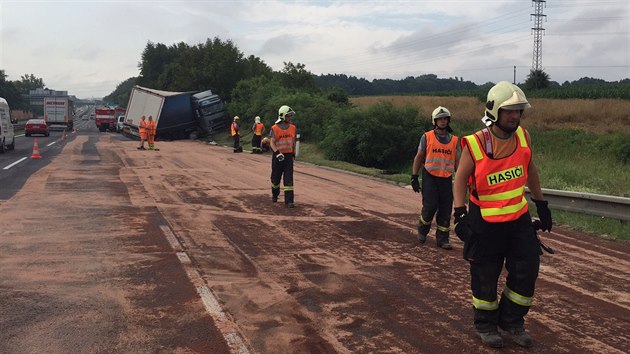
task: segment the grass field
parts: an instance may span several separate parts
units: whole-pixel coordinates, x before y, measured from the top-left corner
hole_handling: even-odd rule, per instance
[[[541,176],[541,184],[545,188],[630,197],[630,163],[621,163],[616,157],[601,152],[609,145],[624,142],[630,142],[630,101],[611,99],[589,100],[569,100],[531,99],[532,109],[528,110],[522,124],[531,132],[534,149],[534,160]],[[480,120],[483,114],[483,104],[475,97],[390,96],[351,98],[351,102],[358,108],[365,108],[383,101],[388,101],[397,106],[411,105],[418,109],[420,119],[429,119],[432,110],[439,105],[447,107],[453,114],[453,127],[458,135],[470,134],[481,127]],[[617,221],[568,212],[554,211],[554,219],[556,223],[579,231],[606,236],[615,239],[630,240],[630,223]],[[411,172],[411,163],[399,174],[383,174],[381,170],[356,165],[341,161],[327,161],[322,150],[315,144],[301,143],[300,161],[340,169],[408,185]],[[226,133],[215,137],[218,143],[231,146],[231,140]],[[251,133],[242,136],[242,145],[250,150]]]
[[[549,129],[553,130],[564,129],[576,129],[598,133],[625,133],[630,134],[630,101],[618,99],[600,99],[594,100],[572,99],[530,99],[532,107],[526,111],[523,123],[528,129]],[[478,123],[484,114],[484,103],[474,97],[404,96],[371,96],[350,98],[351,103],[360,108],[365,108],[384,101],[390,102],[396,106],[412,105],[417,108],[421,117],[429,119],[433,109],[438,106],[443,106],[451,110],[453,124],[457,124],[458,121]]]

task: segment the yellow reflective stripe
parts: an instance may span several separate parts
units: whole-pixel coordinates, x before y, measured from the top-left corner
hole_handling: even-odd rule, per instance
[[[286,191],[292,191],[294,190],[294,186],[284,186],[283,190]]]
[[[498,301],[495,299],[494,301],[490,302],[479,299],[473,296],[472,298],[473,300],[472,302],[474,307],[479,310],[489,310],[487,311],[493,310],[497,310],[499,307]]]
[[[523,186],[516,189],[509,191],[488,195],[483,195],[478,197],[479,200],[484,201],[494,201],[507,200],[515,198],[524,194],[524,186]]]
[[[496,216],[510,214],[515,213],[522,209],[526,204],[527,206],[527,201],[523,195],[522,201],[515,205],[510,205],[505,207],[499,208],[482,208],[481,213],[483,217],[490,216]]]
[[[273,186],[271,187],[275,189],[280,187],[280,186],[279,182],[278,184],[273,184],[272,182],[271,186]]]
[[[473,156],[477,162],[478,161],[480,160],[484,157],[483,156],[481,149],[474,135],[469,135],[464,138],[468,140],[470,148],[471,148]]]
[[[529,307],[532,305],[532,297],[528,297],[521,295],[517,293],[512,290],[506,285],[504,288],[503,293],[508,299],[517,304],[522,306]]]
[[[520,146],[523,147],[527,147],[527,141],[524,132],[523,128],[519,126],[516,131],[516,134],[520,143]]]
[[[438,225],[437,226],[437,230],[439,231],[448,232],[450,231],[450,227],[446,227]]]
[[[420,223],[422,223],[424,225],[430,225],[431,223],[431,221],[425,221],[422,216],[421,214],[419,218]]]

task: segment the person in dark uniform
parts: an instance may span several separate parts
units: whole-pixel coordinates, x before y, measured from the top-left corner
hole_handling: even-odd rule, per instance
[[[277,202],[280,191],[280,185],[281,179],[283,179],[284,189],[284,201],[288,208],[294,208],[294,195],[293,168],[296,138],[296,126],[290,122],[295,113],[289,106],[284,105],[279,108],[277,122],[272,126],[270,134],[270,146],[273,153],[272,158],[271,186],[272,194],[272,201]]]
[[[234,153],[238,153],[243,151],[241,146],[240,143],[240,129],[239,118],[240,117],[236,116],[233,118],[233,122],[231,125],[231,136],[233,139],[233,151]]]
[[[474,326],[483,343],[491,347],[503,347],[503,338],[498,329],[520,346],[531,347],[533,343],[531,336],[525,331],[524,318],[532,304],[539,269],[541,249],[531,218],[525,194],[525,185],[529,187],[543,230],[550,231],[552,227],[551,212],[543,196],[538,173],[533,161],[529,134],[520,124],[524,110],[530,107],[524,93],[518,86],[503,80],[491,88],[488,93],[483,121],[487,127],[462,139],[462,152],[454,184],[454,202],[455,232],[464,242],[463,257],[470,262],[471,283]],[[499,300],[497,294],[497,283],[505,263],[507,278]],[[468,211],[465,205],[468,191],[470,200]]]
[[[453,200],[452,187],[452,176],[457,167],[458,146],[458,137],[453,135],[450,126],[451,113],[447,108],[439,106],[432,113],[433,129],[423,134],[414,160],[411,181],[414,192],[418,193],[422,192],[422,208],[418,224],[418,242],[424,243],[430,230],[433,219],[437,212],[436,221],[437,225],[436,236],[437,247],[448,250],[452,249],[449,239],[451,214]],[[420,169],[422,169],[422,188],[420,187],[419,176]]]

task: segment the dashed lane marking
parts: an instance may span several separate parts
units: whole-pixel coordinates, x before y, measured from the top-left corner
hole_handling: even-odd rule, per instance
[[[10,168],[27,159],[27,157],[24,157],[14,162],[9,165],[8,165],[3,168],[4,170],[8,170]]]

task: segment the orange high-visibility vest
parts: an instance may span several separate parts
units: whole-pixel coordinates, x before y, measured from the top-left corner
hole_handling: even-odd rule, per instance
[[[240,134],[238,123],[234,122],[231,125],[231,136],[241,135]]]
[[[455,170],[455,167],[457,151],[458,137],[452,136],[451,140],[448,144],[444,144],[439,141],[434,130],[425,133],[426,141],[426,151],[424,167],[431,175],[444,178],[451,177]]]
[[[264,129],[264,124],[260,123],[256,123],[255,129],[254,131],[255,135],[260,136],[262,136]]]
[[[146,134],[146,130],[147,124],[148,122],[145,120],[140,120],[139,125],[139,133],[142,134]]]
[[[288,128],[284,129],[281,128],[276,124],[272,126],[273,136],[274,141],[278,151],[284,154],[287,153],[294,153],[294,143],[296,135],[296,128],[294,124],[289,124]]]
[[[479,206],[483,219],[488,222],[495,223],[517,220],[522,215],[528,211],[528,204],[525,198],[525,187],[528,175],[528,169],[532,154],[525,135],[524,129],[519,126],[514,135],[518,142],[516,150],[509,156],[499,159],[495,159],[488,157],[478,136],[474,134],[465,137],[465,141],[475,162],[474,178],[470,183],[470,189],[475,192],[470,194],[470,201]]]
[[[155,135],[156,133],[156,122],[154,121],[147,121],[147,133],[150,135]]]

